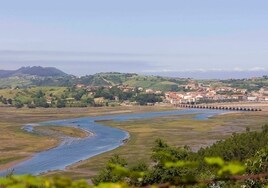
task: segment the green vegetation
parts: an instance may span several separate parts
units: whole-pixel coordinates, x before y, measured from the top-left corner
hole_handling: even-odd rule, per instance
[[[148,105],[163,101],[165,91],[180,91],[187,95],[191,95],[194,99],[200,103],[231,102],[244,101],[249,96],[255,96],[257,91],[258,97],[252,100],[266,101],[266,97],[265,90],[268,84],[268,80],[266,76],[259,78],[250,79],[222,80],[197,80],[177,78],[172,78],[156,76],[149,76],[125,73],[120,73],[112,72],[110,73],[101,73],[79,77],[67,75],[61,76],[46,76],[42,77],[38,76],[18,76],[6,78],[0,78],[0,93],[0,105],[10,105],[19,108],[26,106],[30,108],[42,107],[46,108],[53,107],[62,108],[66,107],[109,106],[114,106],[122,104],[126,105],[133,104]],[[209,90],[216,90],[215,96],[209,97],[203,93]],[[172,99],[181,98],[172,94]],[[12,82],[5,86],[7,80]],[[196,94],[200,94],[199,98],[196,97]],[[171,101],[167,97],[165,101]],[[45,70],[44,74],[48,72]]]
[[[191,152],[187,146],[183,147],[176,147],[170,146],[161,140],[157,139],[152,149],[152,153],[151,157],[152,163],[147,164],[141,163],[129,167],[126,160],[117,156],[112,157],[107,164],[105,169],[100,171],[99,175],[94,178],[93,182],[97,185],[104,182],[124,182],[138,187],[159,184],[167,183],[167,185],[193,185],[201,183],[207,185],[214,184],[214,186],[227,187],[234,186],[238,187],[242,186],[255,187],[261,187],[268,183],[268,179],[262,179],[262,181],[258,181],[257,179],[250,179],[250,174],[257,174],[266,173],[268,168],[268,125],[264,125],[261,132],[252,132],[248,131],[244,133],[231,135],[232,136],[224,141],[217,142],[210,147],[200,149],[198,152]],[[244,174],[249,177],[240,180],[242,181],[235,181],[233,175]],[[247,164],[244,166],[234,161],[241,161],[239,162]],[[268,174],[266,174],[266,178],[268,178]]]
[[[64,177],[56,176],[52,178],[36,177],[28,175],[20,176],[14,176],[10,176],[5,178],[0,178],[0,187],[3,188],[121,188],[125,187],[125,185],[120,183],[114,184],[111,183],[107,184],[102,184],[98,186],[91,186],[84,180],[82,180],[74,181],[68,178]]]
[[[109,106],[109,103],[118,105],[122,102],[127,101],[136,102],[141,105],[147,105],[147,103],[152,103],[161,102],[163,94],[148,94],[140,91],[136,88],[131,89],[127,89],[127,91],[122,90],[117,87],[113,86],[114,87],[98,87],[89,89],[85,88],[67,87],[35,87],[20,89],[0,89],[0,104],[12,106],[19,108],[26,106],[30,108],[42,107],[45,108],[53,107],[56,108],[73,107],[104,106],[104,105]],[[104,98],[100,101],[94,99]]]
[[[177,79],[167,78],[156,76],[135,76],[125,82],[125,84],[130,85],[128,86],[136,87],[149,88],[154,90],[167,91],[178,91],[183,89],[179,87],[182,84],[187,84],[187,81],[183,79]]]
[[[212,87],[231,87],[241,89],[246,89],[250,92],[253,91],[257,91],[263,87],[267,87],[268,83],[267,76],[257,78],[249,79],[240,79],[218,80],[195,80],[187,78],[174,78],[164,77],[158,76],[140,75],[133,73],[121,73],[115,72],[99,73],[92,75],[88,75],[80,77],[76,77],[71,75],[68,75],[59,70],[55,69],[38,67],[26,67],[18,70],[13,73],[9,71],[1,77],[0,74],[0,88],[28,88],[33,86],[44,87],[71,87],[77,84],[83,84],[90,87],[97,86],[101,87],[108,86],[127,85],[131,87],[141,87],[145,89],[152,89],[156,91],[159,90],[164,92],[167,91],[194,91],[192,90],[188,90],[184,88],[184,85],[190,84],[194,82],[206,85],[210,85]]]
[[[120,73],[113,72],[109,73],[100,73],[93,75],[89,75],[81,77],[80,78],[68,75],[51,77],[51,76],[46,77],[42,77],[36,76],[35,77],[29,76],[12,77],[4,78],[0,78],[0,88],[16,88],[14,87],[27,88],[32,86],[36,86],[43,87],[43,86],[50,87],[71,87],[77,84],[83,84],[87,86],[109,86],[124,85],[128,85],[132,87],[142,87],[146,89],[151,89],[165,91],[177,91],[181,90],[180,85],[187,84],[187,79],[174,78],[170,78],[157,76],[146,76],[134,74],[126,73]]]
[[[222,140],[217,142],[210,147],[206,149],[202,149],[198,151],[198,156],[202,158],[206,156],[217,156],[221,157],[225,160],[229,161],[231,160],[242,161],[253,156],[258,151],[267,146],[268,140],[268,125],[267,125],[263,127],[262,132],[251,132],[247,131],[246,133],[240,134],[236,134],[234,133],[231,138],[229,138],[223,141]]]
[[[268,78],[267,76],[263,76],[263,77],[251,79],[238,79],[222,80],[221,82],[224,84],[226,84],[232,87],[243,89],[247,89],[249,92],[253,91],[257,91],[261,88],[263,87],[267,87],[268,85]]]
[[[46,108],[51,107],[63,107],[67,106],[74,107],[84,107],[91,104],[92,100],[87,94],[84,90],[77,90],[68,88],[64,87],[32,87],[27,89],[13,89],[15,90],[8,89],[4,89],[0,90],[0,100],[3,104],[7,104],[15,106],[18,108],[20,108],[24,106],[28,106],[29,108],[42,107]]]
[[[56,99],[60,98],[66,91],[67,88],[61,87],[30,87],[32,88],[24,89],[1,89],[0,92],[0,102],[2,102],[2,104],[12,105],[18,107],[16,108],[20,108],[26,105],[31,108],[40,107],[44,107],[46,108],[52,106],[48,103],[48,99],[53,97]]]
[[[32,81],[30,79],[26,78],[19,78],[15,77],[12,77],[8,78],[0,78],[0,88],[14,88],[18,86],[21,87],[27,87],[31,85],[32,83]]]
[[[162,100],[161,95],[149,94],[138,94],[134,99],[138,104],[143,105],[147,105],[148,103],[153,104],[157,103],[158,102],[162,102]]]

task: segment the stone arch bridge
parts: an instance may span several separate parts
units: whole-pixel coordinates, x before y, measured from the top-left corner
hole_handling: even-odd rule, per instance
[[[177,104],[174,106],[182,108],[189,108],[206,109],[222,110],[226,110],[241,111],[262,111],[262,109],[261,108],[247,107],[231,106],[226,106],[210,105],[200,105],[184,104]]]

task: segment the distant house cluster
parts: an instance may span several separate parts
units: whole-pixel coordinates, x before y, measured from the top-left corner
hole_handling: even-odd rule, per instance
[[[122,91],[127,93],[128,92],[133,92],[150,94],[161,95],[164,93],[163,101],[164,103],[177,104],[185,104],[202,103],[225,102],[247,101],[258,102],[268,102],[268,87],[263,87],[258,91],[249,92],[247,89],[242,89],[226,86],[217,86],[219,87],[193,82],[189,82],[189,84],[179,86],[184,90],[176,92],[170,91],[166,92],[158,90],[148,89],[140,87],[131,87],[127,85],[107,86],[103,86],[108,90],[116,87]],[[101,87],[93,86],[86,86],[82,84],[77,84],[75,88],[86,88],[88,92],[94,95],[96,90],[97,90]],[[118,96],[114,96],[115,101],[119,101]],[[96,99],[97,100],[104,101],[104,98]]]
[[[123,92],[127,93],[130,92],[141,92],[149,94],[162,94],[163,92],[164,91],[150,89],[146,89],[142,87],[132,87],[128,85],[123,85],[107,86],[87,86],[83,84],[76,84],[75,88],[76,87],[78,89],[85,89],[89,92],[92,92],[92,94],[99,89],[106,89],[110,90],[115,87]]]
[[[195,91],[181,92],[166,92],[165,95],[165,101],[172,104],[189,104],[194,103],[221,102],[243,101],[267,102],[268,102],[268,87],[264,87],[259,90],[260,91],[254,92],[249,92],[245,89],[239,89],[231,87],[210,87],[209,85],[205,86],[201,84],[197,85],[190,84],[192,85],[189,85],[183,86],[187,89],[193,90]]]
[[[160,91],[161,90],[146,89],[142,87],[132,87],[128,85],[124,84],[120,84],[111,86],[87,86],[83,84],[76,84],[75,87],[77,89],[83,89],[87,91],[88,95],[94,98],[94,103],[97,104],[102,104],[108,102],[114,102],[114,104],[125,105],[123,106],[130,105],[139,105],[137,104],[146,105],[154,105],[159,102],[164,100],[164,92]],[[110,94],[109,99],[103,95],[97,97],[99,92],[105,90]]]
[[[268,87],[264,87],[262,88],[258,91],[256,92],[252,92],[248,95],[247,100],[250,101],[255,101],[264,102],[268,102]]]

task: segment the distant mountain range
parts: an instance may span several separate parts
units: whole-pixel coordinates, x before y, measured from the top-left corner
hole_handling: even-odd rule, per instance
[[[34,66],[32,67],[23,67],[17,70],[0,70],[0,78],[5,78],[17,76],[30,76],[47,77],[56,77],[65,76],[69,75],[67,74],[62,71],[58,69],[53,67],[48,67]]]

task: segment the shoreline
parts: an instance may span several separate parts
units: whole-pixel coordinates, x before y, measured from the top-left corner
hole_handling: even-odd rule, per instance
[[[30,156],[28,156],[24,158],[18,160],[12,161],[8,163],[1,165],[0,166],[0,172],[7,172],[7,174],[10,170],[10,172],[15,168],[11,168],[19,164],[20,163],[21,163],[28,160],[32,158],[36,153],[35,153]]]
[[[36,152],[27,157],[24,158],[19,160],[13,161],[4,165],[0,165],[0,173],[6,173],[8,174],[10,169],[11,171],[15,168],[11,168],[19,164],[31,159],[32,158],[36,155],[42,152],[48,151],[61,146],[62,145],[68,144],[68,143],[73,141],[73,139],[80,140],[86,139],[92,137],[93,137],[97,134],[92,131],[86,130],[80,127],[74,126],[69,126],[73,128],[79,129],[87,134],[87,136],[82,138],[72,137],[68,136],[64,137],[58,137],[56,138],[57,142],[55,145],[50,148],[48,148],[39,152]],[[118,129],[124,132],[125,132],[126,137],[124,139],[120,140],[120,145],[114,148],[112,148],[102,153],[105,153],[115,149],[124,145],[127,143],[125,141],[130,139],[130,135],[127,131],[120,129]],[[29,126],[33,129],[27,130],[28,129],[23,129],[24,125],[22,128],[24,131],[33,133],[34,129],[34,127],[43,126],[47,126],[41,124],[47,122],[41,122],[39,123],[27,124],[24,126]],[[62,170],[67,170],[68,167],[78,163],[86,160],[90,158],[87,158],[68,165]],[[56,169],[58,170],[51,170],[44,172],[38,173],[38,175],[42,175],[50,173],[61,169]],[[68,126],[68,125],[64,126],[62,127],[68,127]],[[97,123],[101,123],[101,121],[99,122],[95,122]],[[63,121],[65,120],[67,119],[63,119]],[[98,125],[102,125],[104,124],[100,124]]]
[[[53,173],[59,171],[67,171],[79,165],[84,163],[86,161],[91,158],[90,156],[89,158],[83,159],[79,161],[74,163],[67,166],[62,170],[56,170],[45,173],[40,173],[42,174],[46,174]],[[117,147],[106,151],[102,153],[98,154],[94,156],[93,157],[97,156],[98,155],[104,154],[111,151],[121,147],[127,144],[130,140],[130,133],[122,129],[119,129],[127,133],[126,135],[128,136],[120,141],[121,143],[122,144]]]
[[[64,136],[66,137],[59,137],[55,138],[56,140],[56,141],[55,145],[51,147],[41,151],[33,153],[29,156],[26,156],[20,159],[12,161],[2,165],[0,165],[0,172],[5,172],[9,173],[9,170],[11,173],[14,168],[11,167],[13,167],[28,160],[29,160],[39,153],[42,152],[44,152],[58,147],[65,144],[74,139],[79,139],[77,140],[89,138],[95,136],[95,133],[91,131],[90,131],[77,127],[72,126],[74,127],[72,128],[76,128],[86,133],[87,136],[78,138],[76,137]],[[34,127],[41,126],[46,126],[36,123],[32,124],[27,124],[20,128],[22,128],[24,131],[33,133],[34,130]],[[23,129],[26,126],[31,126],[33,129],[31,130]],[[50,136],[52,136],[51,134]],[[41,172],[40,174],[42,174]]]

